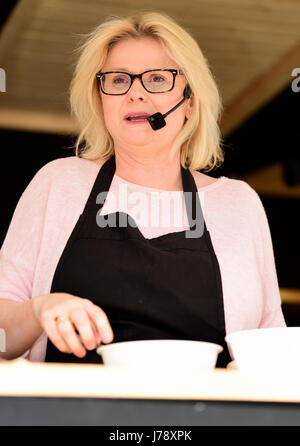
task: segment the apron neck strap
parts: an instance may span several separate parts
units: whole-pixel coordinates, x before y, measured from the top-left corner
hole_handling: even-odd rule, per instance
[[[192,174],[189,169],[186,169],[181,166],[181,174],[186,208],[190,229],[191,230],[202,228],[201,234],[203,232],[203,227],[206,231],[206,227],[196,184]],[[115,154],[104,163],[100,169],[83,212],[92,212],[96,209],[99,211],[103,206],[105,200],[101,200],[100,208],[96,201],[97,197],[100,193],[108,193],[116,170]]]

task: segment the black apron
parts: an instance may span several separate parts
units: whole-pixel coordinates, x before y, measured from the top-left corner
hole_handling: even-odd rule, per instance
[[[225,367],[231,360],[225,341],[225,325],[221,276],[219,266],[203,216],[196,184],[190,171],[181,167],[183,190],[193,194],[184,194],[186,208],[191,230],[165,234],[148,240],[143,236],[131,216],[121,211],[100,217],[100,212],[104,202],[99,206],[99,193],[108,193],[116,169],[115,156],[112,156],[100,169],[83,212],[80,216],[61,256],[53,278],[51,293],[62,292],[89,299],[106,313],[114,334],[114,342],[139,340],[168,339],[206,341],[223,345],[224,351],[218,356],[217,367]],[[45,362],[103,363],[101,357],[97,355],[96,350],[87,351],[85,358],[79,358],[74,355],[61,352],[48,340]],[[189,237],[196,228],[195,215],[201,220],[204,230],[202,237]],[[116,224],[103,224],[104,219],[113,217]],[[187,195],[192,196],[192,208],[187,200]],[[180,361],[180,353],[176,360]]]

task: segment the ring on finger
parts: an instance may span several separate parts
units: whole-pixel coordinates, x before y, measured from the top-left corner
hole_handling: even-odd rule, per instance
[[[61,322],[67,320],[68,318],[64,316],[56,316],[55,318],[55,322]]]

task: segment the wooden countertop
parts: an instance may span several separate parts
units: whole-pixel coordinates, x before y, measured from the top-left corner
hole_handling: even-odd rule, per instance
[[[300,402],[300,390],[299,379],[296,375],[290,374],[285,376],[264,374],[244,374],[235,369],[216,369],[212,371],[174,371],[170,372],[165,371],[134,369],[86,364],[36,363],[21,359],[0,362],[0,396],[86,397],[97,398],[138,398],[161,399],[210,400],[277,402]]]

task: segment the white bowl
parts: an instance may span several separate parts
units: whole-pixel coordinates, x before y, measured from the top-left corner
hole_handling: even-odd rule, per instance
[[[266,328],[247,330],[230,333],[224,338],[234,358],[237,368],[242,371],[249,372],[258,372],[277,373],[288,372],[292,373],[296,372],[300,372],[300,327],[281,327],[277,328]]]
[[[222,346],[213,343],[198,341],[176,340],[142,340],[140,341],[133,341],[114,343],[98,347],[97,352],[102,358],[105,365],[146,368],[162,368],[175,370],[190,369],[205,369],[209,370],[214,369],[217,361],[218,354],[224,350]]]

